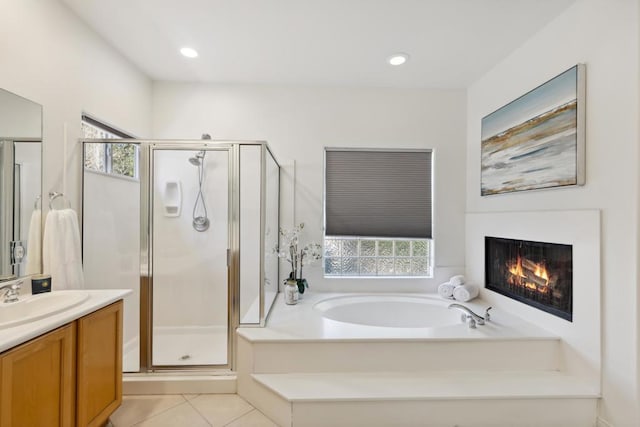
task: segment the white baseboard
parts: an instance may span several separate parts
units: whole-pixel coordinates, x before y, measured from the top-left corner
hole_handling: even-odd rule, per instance
[[[156,374],[142,375],[127,375],[125,374],[123,378],[123,395],[179,394],[235,394],[237,391],[237,380],[236,375],[160,375]]]

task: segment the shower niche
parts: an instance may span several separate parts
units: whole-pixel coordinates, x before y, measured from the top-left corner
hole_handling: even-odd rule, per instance
[[[124,372],[145,372],[190,368],[233,370],[235,329],[239,326],[262,326],[277,294],[278,260],[270,250],[277,245],[279,222],[279,166],[265,142],[196,141],[86,140],[85,145],[85,167],[83,185],[83,252],[86,282],[94,288],[130,288],[133,292],[124,302]],[[131,145],[135,150],[119,150],[131,153],[135,171],[130,177],[88,168],[87,153],[116,151],[114,145]]]
[[[181,212],[182,201],[182,197],[180,181],[174,180],[176,181],[167,181],[164,185],[164,191],[162,196],[163,200],[164,215],[168,217],[179,217]]]

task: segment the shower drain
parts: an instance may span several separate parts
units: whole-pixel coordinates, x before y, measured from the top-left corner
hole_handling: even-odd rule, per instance
[[[187,354],[186,354],[182,356],[181,355],[180,360],[187,360],[191,358],[191,355]]]

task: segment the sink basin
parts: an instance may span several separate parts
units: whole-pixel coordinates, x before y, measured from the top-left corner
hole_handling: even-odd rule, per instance
[[[4,303],[0,301],[0,329],[11,327],[36,320],[64,311],[80,304],[89,298],[89,293],[81,291],[56,291],[58,292],[45,293],[28,296],[22,296],[18,302],[10,303]]]

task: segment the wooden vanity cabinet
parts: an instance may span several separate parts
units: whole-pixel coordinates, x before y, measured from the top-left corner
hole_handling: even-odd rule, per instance
[[[78,426],[103,426],[110,415],[121,405],[122,396],[122,301],[113,304],[79,319],[77,323],[77,408],[76,413]]]
[[[0,355],[0,427],[51,426],[73,427],[75,417],[75,323],[71,323],[16,347]]]
[[[44,426],[48,427],[103,426],[122,400],[122,299],[57,329],[0,354],[0,427]]]

